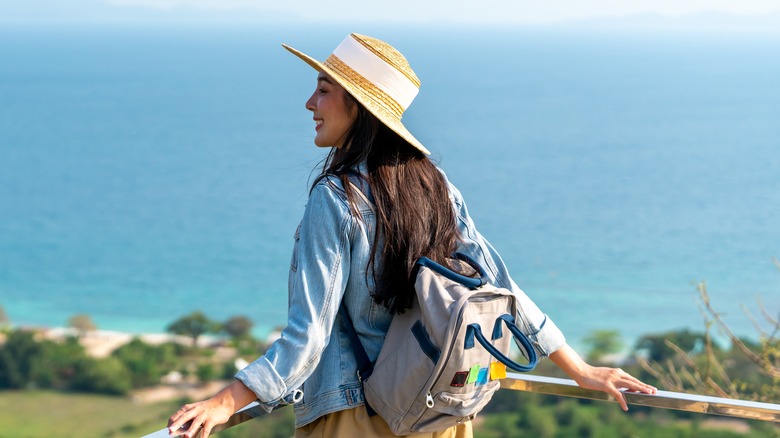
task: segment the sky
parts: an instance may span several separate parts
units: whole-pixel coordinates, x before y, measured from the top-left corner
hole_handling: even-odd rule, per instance
[[[633,25],[637,20],[685,23],[713,22],[717,25],[752,25],[757,23],[771,27],[780,24],[780,1],[776,0],[552,0],[396,0],[380,2],[361,0],[296,0],[290,1],[272,0],[0,0],[0,21],[135,20],[246,20],[258,22],[356,22],[490,24],[546,25],[576,22],[615,22],[628,17]]]
[[[387,20],[402,20],[425,21],[445,18],[452,21],[514,21],[532,23],[544,23],[609,16],[621,16],[645,13],[656,13],[671,16],[677,16],[708,11],[747,15],[763,14],[780,11],[780,3],[776,0],[605,0],[564,0],[550,1],[528,0],[394,0],[390,2],[371,2],[363,0],[345,0],[324,2],[320,0],[299,0],[288,2],[271,2],[273,6],[262,6],[267,3],[254,0],[109,0],[116,5],[141,5],[157,8],[168,8],[180,6],[188,6],[206,9],[256,9],[289,13],[307,19],[339,19],[343,14],[356,18],[369,18],[382,17]]]

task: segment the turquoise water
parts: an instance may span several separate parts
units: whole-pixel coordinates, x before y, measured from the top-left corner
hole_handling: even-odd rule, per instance
[[[754,332],[738,306],[745,303],[756,314],[755,296],[760,296],[771,315],[780,312],[780,272],[771,263],[780,253],[780,38],[754,36],[592,34],[554,31],[411,29],[358,29],[390,41],[405,53],[422,80],[422,91],[404,120],[461,189],[480,228],[505,257],[517,281],[564,330],[575,345],[593,329],[619,329],[628,341],[641,334],[683,327],[702,329],[694,283],[706,279],[713,302],[743,335]],[[173,319],[198,308],[217,320],[241,313],[255,321],[258,335],[285,323],[287,270],[294,231],[306,200],[308,181],[325,151],[312,147],[313,123],[303,104],[314,86],[315,72],[279,47],[283,41],[323,59],[348,32],[339,28],[301,34],[297,29],[94,28],[0,29],[0,303],[16,325],[62,325],[75,313],[89,313],[100,328],[137,332],[160,331]]]

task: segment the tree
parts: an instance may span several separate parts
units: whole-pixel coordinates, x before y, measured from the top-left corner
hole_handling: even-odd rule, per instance
[[[640,337],[635,346],[635,350],[643,350],[647,352],[647,358],[652,361],[664,361],[677,355],[677,349],[690,353],[702,348],[705,341],[705,334],[700,332],[693,332],[687,329],[676,331],[672,331],[659,334],[647,335]],[[678,349],[670,347],[667,342],[674,344]]]
[[[87,332],[93,331],[97,329],[97,326],[92,321],[90,316],[85,314],[77,314],[70,317],[68,321],[68,327],[78,330],[81,335]]]
[[[40,341],[41,353],[39,360],[41,363],[37,370],[32,374],[32,379],[37,386],[56,389],[68,389],[71,385],[71,383],[78,371],[78,366],[79,362],[87,358],[85,350],[76,337],[69,337],[61,342],[56,342],[48,340]]]
[[[182,317],[170,324],[166,329],[168,332],[179,335],[188,336],[193,339],[193,346],[197,346],[197,341],[200,336],[206,333],[215,332],[217,327],[216,323],[208,318],[201,311],[196,311],[188,315]]]
[[[9,336],[7,340],[0,350],[0,388],[19,389],[23,388],[30,383],[32,371],[36,363],[40,361],[42,348],[40,344],[35,340],[32,333],[19,331],[14,331]]]
[[[111,356],[117,358],[127,369],[130,373],[132,388],[138,388],[155,385],[159,383],[162,376],[171,371],[175,370],[179,364],[176,353],[174,344],[170,343],[155,346],[144,343],[138,338],[134,338],[132,341],[120,347],[112,352]]]
[[[215,369],[211,363],[203,363],[197,366],[196,375],[201,383],[205,383],[211,380],[215,377]]]
[[[83,348],[75,339],[67,340],[62,343],[57,343],[50,340],[36,340],[33,333],[19,330],[15,330],[10,333],[4,345],[0,346],[0,388],[21,389],[27,387],[66,389],[75,373],[74,364],[78,361],[86,357]]]
[[[71,384],[72,390],[94,393],[99,393],[115,395],[124,395],[128,393],[131,387],[131,378],[126,367],[116,357],[108,357],[104,359],[85,358],[79,362],[76,373]]]
[[[251,320],[245,316],[239,316],[233,316],[224,323],[222,327],[223,331],[229,336],[235,340],[246,338],[253,326],[253,324]]]
[[[589,362],[600,362],[606,356],[612,354],[619,353],[623,347],[623,342],[617,330],[593,330],[583,341],[589,348],[587,358]]]
[[[529,397],[527,402],[521,404],[517,409],[518,415],[516,425],[519,430],[523,430],[526,436],[544,438],[552,438],[556,436],[556,432],[558,428],[554,415],[550,410],[544,409],[537,403],[538,397]]]

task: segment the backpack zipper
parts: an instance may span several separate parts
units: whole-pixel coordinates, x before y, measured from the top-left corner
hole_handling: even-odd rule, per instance
[[[433,408],[434,406],[434,400],[430,391],[429,390],[426,394],[426,406],[429,408]]]

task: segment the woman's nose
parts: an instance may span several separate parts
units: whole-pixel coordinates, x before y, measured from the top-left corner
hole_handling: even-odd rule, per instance
[[[306,101],[305,105],[306,109],[313,112],[315,111],[314,98],[314,92],[311,97]]]

